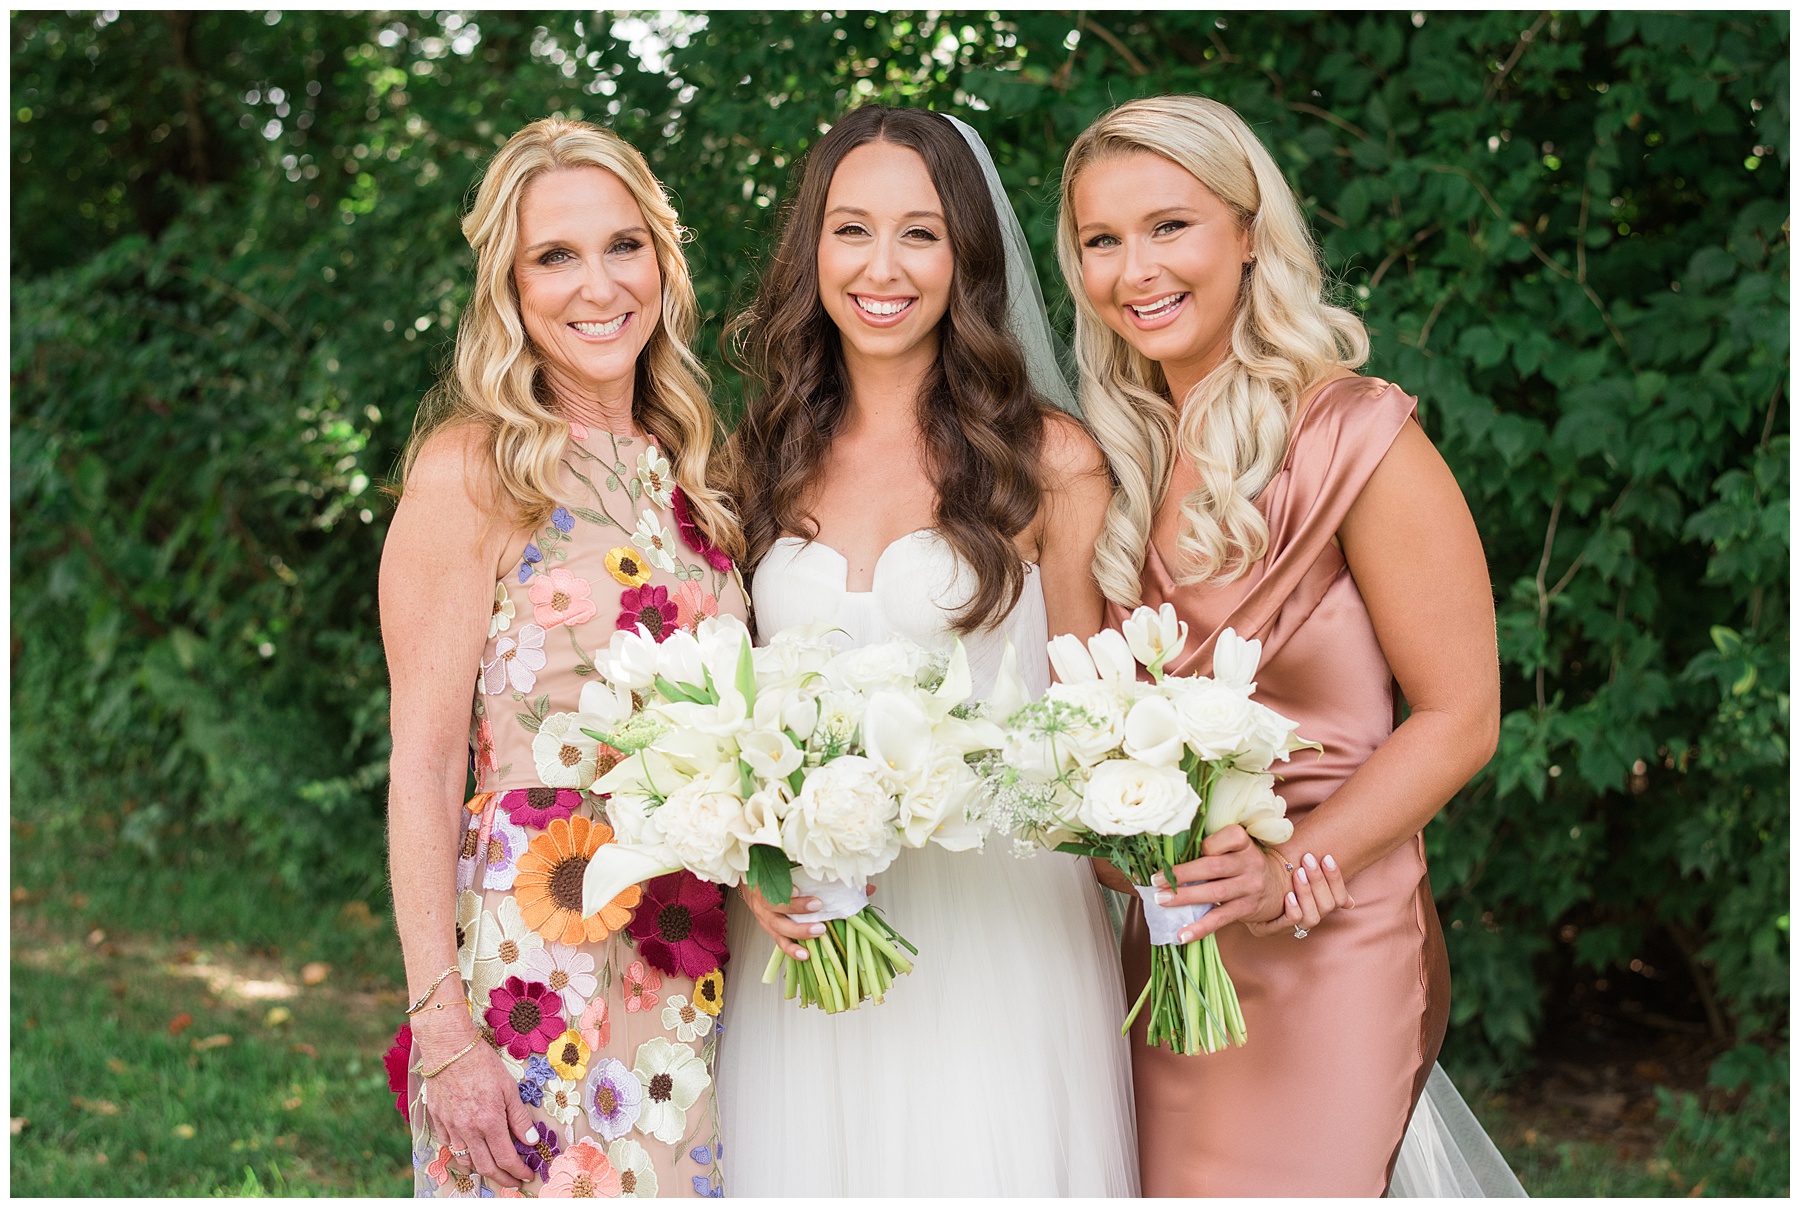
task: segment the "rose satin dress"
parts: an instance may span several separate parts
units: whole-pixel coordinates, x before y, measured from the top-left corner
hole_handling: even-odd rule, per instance
[[[1422,836],[1416,834],[1347,882],[1356,908],[1332,913],[1302,941],[1286,931],[1258,939],[1236,923],[1218,933],[1221,955],[1237,986],[1249,1035],[1245,1047],[1185,1057],[1145,1045],[1141,1018],[1131,1048],[1144,1196],[1383,1195],[1414,1105],[1435,1061],[1448,1021],[1449,965],[1427,877]],[[1290,817],[1298,820],[1331,795],[1393,731],[1395,705],[1394,678],[1334,535],[1362,489],[1416,408],[1416,400],[1385,381],[1352,376],[1321,387],[1291,437],[1287,461],[1254,503],[1269,521],[1269,553],[1234,583],[1179,585],[1152,541],[1142,571],[1143,604],[1171,603],[1189,627],[1189,645],[1173,674],[1209,674],[1217,635],[1226,626],[1263,643],[1256,697],[1298,724],[1300,736],[1323,743],[1324,754],[1303,750],[1275,768]],[[1142,906],[1132,902],[1123,941],[1128,992],[1135,998],[1148,976],[1149,951]],[[1127,613],[1113,605],[1108,619],[1116,627]],[[1162,510],[1180,506],[1172,492]]]
[[[468,803],[456,883],[458,958],[473,1019],[509,1069],[541,1141],[519,1152],[533,1173],[526,1195],[720,1197],[725,1183],[713,1078],[727,957],[722,891],[682,871],[632,887],[592,918],[581,918],[582,875],[592,851],[613,839],[602,800],[583,791],[618,755],[583,733],[578,714],[583,687],[601,682],[593,663],[617,629],[645,625],[657,640],[721,611],[745,617],[746,600],[728,557],[705,541],[663,457],[644,439],[573,425],[562,459],[559,505],[495,588],[487,644],[471,678],[470,748],[477,793]],[[495,1193],[430,1127],[417,1049],[410,1062],[408,1093],[417,1196],[486,1197]]]

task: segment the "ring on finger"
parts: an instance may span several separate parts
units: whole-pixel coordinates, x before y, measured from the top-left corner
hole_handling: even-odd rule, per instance
[[[1293,936],[1297,939],[1303,939],[1307,937],[1309,933],[1307,929],[1296,924],[1293,929]]]
[[[450,1154],[455,1157],[465,1159],[469,1156],[471,1150],[452,1147],[449,1150]]]

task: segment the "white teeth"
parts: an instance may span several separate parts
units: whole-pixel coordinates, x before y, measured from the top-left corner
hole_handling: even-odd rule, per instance
[[[899,313],[911,304],[911,299],[889,302],[878,302],[858,296],[854,299],[860,308],[873,315],[880,316],[890,316]]]
[[[1156,318],[1176,307],[1186,296],[1185,292],[1167,297],[1149,307],[1129,306],[1141,318]]]
[[[607,323],[579,322],[570,324],[578,331],[589,336],[606,336],[616,333],[623,325],[629,316],[628,312]]]

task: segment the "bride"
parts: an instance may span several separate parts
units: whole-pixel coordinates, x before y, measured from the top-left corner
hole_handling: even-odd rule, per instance
[[[734,327],[751,386],[749,409],[734,439],[757,625],[763,635],[797,624],[827,620],[853,645],[901,635],[934,650],[964,640],[979,696],[990,689],[1009,641],[1033,695],[1048,686],[1047,634],[1092,635],[1103,622],[1103,600],[1088,570],[1111,487],[1100,452],[1080,424],[1047,404],[1074,405],[1057,369],[1029,252],[983,145],[969,127],[937,114],[869,105],[847,114],[813,148],[756,302]],[[1019,860],[1001,838],[980,852],[908,851],[878,880],[883,906],[921,955],[883,1003],[836,1016],[803,1009],[749,976],[727,993],[717,1085],[735,1195],[1136,1195],[1138,1182],[1123,991],[1110,925],[1088,861],[1052,853]],[[774,906],[747,889],[730,904],[731,950],[754,953],[772,938],[793,956],[814,926],[791,918],[817,901]]]

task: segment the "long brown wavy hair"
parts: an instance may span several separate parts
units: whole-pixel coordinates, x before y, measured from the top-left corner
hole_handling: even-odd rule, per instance
[[[914,150],[923,158],[944,209],[954,264],[947,315],[940,323],[938,356],[920,391],[918,417],[936,490],[935,530],[973,570],[977,588],[952,622],[964,634],[1002,619],[1024,590],[1025,570],[1013,539],[1035,518],[1043,497],[1039,456],[1048,404],[1032,391],[1023,352],[1003,322],[1009,304],[1002,230],[981,167],[964,138],[948,120],[932,112],[867,105],[850,112],[823,136],[796,169],[800,181],[752,306],[733,320],[727,332],[733,361],[746,378],[748,404],[730,445],[749,567],[754,567],[784,533],[816,537],[819,528],[807,508],[808,493],[830,444],[845,422],[849,402],[847,375],[839,332],[820,299],[817,265],[828,191],[841,160],[855,148],[878,140]]]

